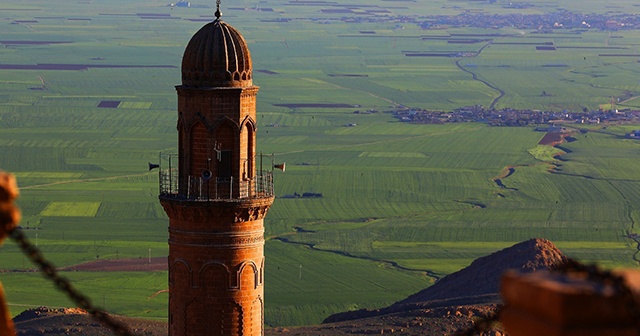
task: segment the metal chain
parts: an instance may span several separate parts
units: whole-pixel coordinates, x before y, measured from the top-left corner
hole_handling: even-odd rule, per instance
[[[95,306],[91,303],[90,299],[74,288],[68,279],[59,275],[55,267],[48,261],[44,257],[41,251],[31,243],[20,229],[15,228],[9,232],[9,236],[19,245],[23,252],[33,263],[37,265],[46,278],[52,281],[58,289],[64,292],[78,307],[83,309],[88,312],[91,316],[102,324],[110,329],[118,336],[133,336],[126,325],[114,319],[103,310]]]

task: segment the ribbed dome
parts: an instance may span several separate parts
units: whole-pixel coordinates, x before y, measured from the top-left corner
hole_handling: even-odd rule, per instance
[[[192,37],[185,50],[182,62],[182,85],[192,87],[243,87],[252,86],[252,64],[249,50],[246,42],[240,33],[234,28],[218,19],[204,26]]]

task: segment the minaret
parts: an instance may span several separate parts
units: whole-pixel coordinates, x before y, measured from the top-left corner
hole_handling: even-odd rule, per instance
[[[256,164],[262,165],[261,158],[256,159],[256,95],[259,88],[252,83],[252,63],[246,42],[238,31],[221,20],[218,0],[217,19],[201,28],[191,39],[186,48],[182,62],[182,85],[176,86],[178,97],[178,155],[161,154],[160,189],[160,201],[169,218],[169,335],[242,335],[246,336],[263,335],[264,229],[263,220],[274,199],[271,171],[257,171]]]

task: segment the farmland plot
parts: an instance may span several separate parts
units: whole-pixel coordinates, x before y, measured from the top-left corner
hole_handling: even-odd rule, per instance
[[[259,151],[275,154],[275,162],[287,162],[287,173],[276,172],[276,200],[266,220],[266,324],[276,326],[316,323],[335,311],[386,306],[469,264],[474,259],[531,237],[550,238],[571,256],[609,266],[634,266],[635,245],[625,236],[638,231],[640,197],[637,162],[638,142],[622,137],[637,126],[593,127],[560,149],[536,147],[543,134],[528,128],[495,128],[477,123],[415,125],[398,122],[389,112],[400,106],[445,111],[468,105],[557,110],[594,108],[620,96],[619,108],[639,106],[638,57],[600,54],[635,53],[640,39],[638,31],[557,31],[543,35],[511,27],[498,30],[463,27],[420,28],[416,23],[389,22],[389,17],[434,14],[455,15],[478,7],[478,1],[405,2],[391,6],[385,1],[353,0],[354,6],[377,6],[390,12],[382,16],[322,11],[344,6],[330,2],[317,7],[276,0],[263,3],[274,11],[256,11],[254,2],[240,1],[223,10],[225,20],[244,33],[253,53],[255,84],[261,86],[258,101]],[[167,220],[157,200],[157,174],[147,172],[147,162],[157,163],[159,152],[176,152],[176,96],[173,86],[180,83],[180,58],[190,36],[212,17],[213,8],[171,8],[161,1],[96,0],[86,3],[5,1],[0,4],[2,38],[0,50],[0,168],[16,172],[22,192],[23,229],[57,267],[97,260],[167,256]],[[166,271],[144,273],[74,272],[66,273],[80,288],[113,313],[166,319],[167,294],[152,295],[166,288]],[[32,288],[50,288],[36,273],[1,273],[14,314],[34,305],[67,306],[69,302],[52,289],[35,295]],[[607,2],[558,0],[522,9],[505,8],[500,4],[482,4],[486,13],[537,14],[562,8],[600,13],[610,11]],[[32,268],[15,245],[7,243],[1,249],[1,270]],[[616,10],[630,12],[637,9],[631,0],[618,2]],[[471,34],[484,41],[463,42]],[[161,19],[150,19],[149,13],[166,15]],[[563,162],[552,157],[561,151]],[[316,197],[296,197],[308,193]]]

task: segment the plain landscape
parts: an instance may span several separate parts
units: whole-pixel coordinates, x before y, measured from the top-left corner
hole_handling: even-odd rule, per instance
[[[524,127],[498,127],[479,121],[420,125],[398,119],[393,112],[419,110],[451,111],[466,106],[562,113],[617,109],[621,112],[640,110],[640,22],[634,21],[640,8],[636,1],[458,1],[298,1],[222,2],[223,19],[243,33],[251,50],[258,94],[258,149],[287,164],[286,173],[275,172],[276,200],[266,219],[265,324],[276,327],[315,324],[338,312],[386,307],[432,285],[436,280],[470,265],[473,260],[534,237],[550,239],[568,256],[607,267],[635,267],[639,264],[640,140],[625,136],[640,126],[632,123],[563,123],[570,135],[564,143],[552,148],[534,122]],[[157,163],[159,153],[176,153],[176,85],[180,84],[180,65],[183,49],[194,32],[213,18],[214,1],[192,1],[189,8],[154,0],[22,1],[10,0],[0,3],[0,168],[15,173],[21,188],[22,228],[54,264],[97,304],[118,315],[167,320],[167,270],[146,268],[167,256],[167,219],[158,201],[158,174],[147,170],[147,162]],[[37,306],[66,307],[71,303],[38,274],[12,242],[0,248],[0,275],[13,315]],[[75,266],[89,262],[113,263],[125,258],[138,269],[85,269]]]

